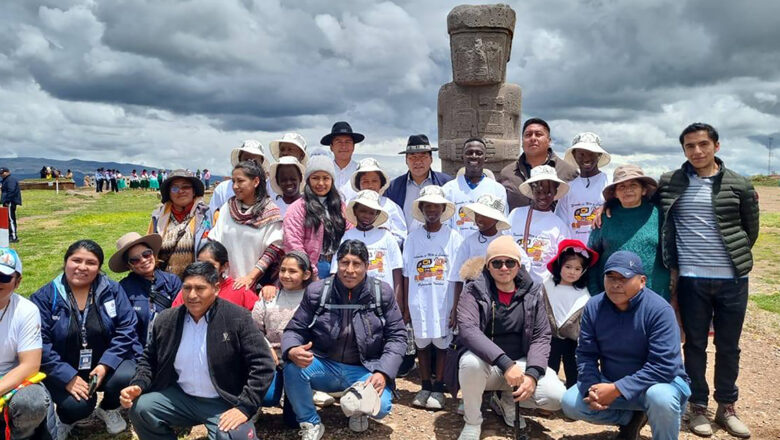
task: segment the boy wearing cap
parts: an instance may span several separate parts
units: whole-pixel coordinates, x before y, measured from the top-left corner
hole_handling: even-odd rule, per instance
[[[591,132],[577,134],[572,141],[572,146],[566,151],[564,160],[574,166],[579,167],[579,176],[569,182],[570,187],[569,192],[558,201],[554,212],[569,226],[573,238],[587,244],[597,209],[603,205],[604,201],[602,191],[609,183],[609,177],[600,169],[609,163],[611,159],[610,155],[601,147],[599,136]]]
[[[407,236],[407,226],[403,213],[398,205],[387,197],[383,196],[390,182],[388,176],[380,167],[378,162],[372,158],[367,158],[360,161],[357,170],[353,175],[351,179],[352,189],[356,192],[363,190],[373,190],[379,194],[379,204],[389,217],[386,226],[395,238],[400,248]]]
[[[464,173],[442,186],[446,198],[455,204],[456,214],[450,221],[450,226],[460,233],[461,237],[465,238],[479,229],[465,214],[464,206],[477,200],[481,195],[489,194],[502,201],[504,206],[503,215],[508,214],[506,189],[500,184],[485,174],[484,165],[487,152],[487,148],[484,140],[479,138],[472,138],[465,141],[463,149]]]
[[[452,336],[449,328],[448,321],[453,303],[454,285],[449,281],[450,273],[453,269],[452,260],[463,241],[459,233],[443,223],[450,219],[456,210],[454,204],[446,199],[441,188],[437,186],[428,186],[423,188],[414,204],[414,215],[416,220],[424,224],[421,228],[414,229],[406,241],[403,251],[404,298],[401,305],[405,323],[412,323],[417,351],[422,388],[413,399],[413,405],[435,410],[442,409],[445,401],[443,381],[445,354]],[[431,344],[436,348],[436,382],[432,383],[431,360]]]
[[[555,169],[547,165],[542,165],[531,170],[531,177],[520,185],[519,191],[524,195],[532,200],[532,205],[514,208],[508,217],[511,225],[511,234],[515,240],[527,254],[531,261],[531,275],[535,281],[540,282],[549,275],[545,264],[556,255],[559,243],[570,236],[569,228],[560,218],[553,213],[554,202],[564,196],[568,191],[569,185],[558,177]]]
[[[637,440],[642,426],[649,421],[654,439],[669,440],[678,438],[681,418],[690,393],[689,380],[683,367],[679,341],[680,335],[674,311],[666,301],[647,287],[642,261],[636,254],[628,251],[620,251],[611,255],[605,264],[604,277],[605,291],[591,298],[586,305],[581,320],[581,331],[576,356],[579,373],[578,383],[564,394],[562,405],[564,413],[570,418],[597,424],[616,425],[620,427],[619,439]]]
[[[17,253],[9,248],[0,248],[0,365],[0,397],[12,391],[39,372],[42,354],[42,343],[40,315],[37,308],[32,302],[16,293],[22,278],[22,263]],[[5,401],[5,415],[0,422],[4,431],[4,438],[28,438],[46,431],[56,438],[56,423],[50,396],[42,383],[26,384],[14,394],[9,401]]]
[[[390,232],[383,226],[387,224],[389,216],[379,203],[379,194],[370,190],[362,190],[357,193],[354,199],[350,201],[345,212],[346,219],[355,226],[344,233],[341,243],[351,239],[363,242],[368,250],[369,258],[367,274],[385,282],[393,288],[397,299],[402,296],[403,280],[402,271],[403,265],[402,254],[397,242]],[[338,267],[335,254],[331,266],[331,273],[336,274]]]

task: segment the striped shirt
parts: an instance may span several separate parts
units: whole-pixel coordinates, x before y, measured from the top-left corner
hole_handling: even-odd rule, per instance
[[[689,185],[672,208],[672,216],[676,232],[676,238],[680,276],[707,278],[735,278],[734,266],[724,244],[723,237],[719,229],[713,206],[712,177],[702,178],[695,174],[689,174]]]

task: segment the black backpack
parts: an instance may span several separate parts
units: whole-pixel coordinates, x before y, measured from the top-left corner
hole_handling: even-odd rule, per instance
[[[366,304],[333,304],[329,302],[332,290],[334,276],[331,276],[324,280],[323,290],[317,308],[314,313],[312,321],[307,328],[311,328],[315,325],[317,318],[329,310],[372,310],[379,318],[383,326],[385,325],[384,313],[381,301],[381,280],[373,277],[367,277],[367,282],[371,284],[374,294],[370,303]]]

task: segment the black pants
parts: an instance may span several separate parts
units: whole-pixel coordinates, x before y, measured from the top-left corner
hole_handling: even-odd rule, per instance
[[[9,212],[9,240],[15,240],[18,238],[17,223],[16,211],[17,205],[16,203],[10,203],[7,205]]]
[[[96,179],[96,192],[102,192],[103,184],[104,180],[102,179]]]
[[[685,369],[691,380],[691,388],[692,394],[689,400],[694,404],[707,405],[709,390],[706,377],[708,334],[711,321],[714,327],[715,361],[714,387],[715,385],[714,400],[725,405],[738,401],[738,389],[736,382],[738,376],[740,352],[739,344],[748,300],[748,278],[722,279],[680,277],[678,285],[678,302],[686,341],[683,348]]]
[[[97,394],[93,394],[90,399],[77,401],[64,387],[47,386],[57,407],[56,412],[62,422],[66,424],[72,424],[91,415],[97,405]],[[134,375],[136,364],[134,360],[123,360],[116,370],[108,373],[97,390],[104,392],[100,407],[105,410],[112,410],[119,408],[119,395],[122,389],[128,386]],[[88,382],[87,371],[83,371],[78,374]]]
[[[111,180],[110,178],[110,183],[111,187],[110,190],[114,192],[118,192],[117,180],[116,178],[112,178]]]
[[[566,388],[569,388],[577,383],[578,373],[575,355],[577,344],[575,340],[552,337],[550,354],[548,362],[548,366],[558,374],[561,362],[563,363],[565,378],[566,378]]]

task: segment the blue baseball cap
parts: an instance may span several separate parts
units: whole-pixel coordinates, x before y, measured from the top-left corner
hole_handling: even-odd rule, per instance
[[[0,247],[0,272],[6,275],[10,275],[17,271],[21,276],[22,272],[22,264],[21,260],[16,251],[12,249],[5,247]]]
[[[604,270],[604,274],[611,272],[617,272],[625,278],[631,278],[637,275],[646,275],[643,266],[641,259],[635,253],[628,251],[618,251],[611,255],[605,264]]]

